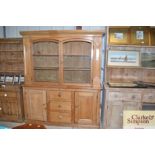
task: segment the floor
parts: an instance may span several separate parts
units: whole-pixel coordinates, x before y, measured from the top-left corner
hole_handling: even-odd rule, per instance
[[[0,121],[0,125],[10,128],[12,128],[16,126],[18,126],[24,124],[24,123],[8,122],[2,121]],[[56,126],[45,125],[46,128],[49,129],[72,129],[72,127],[68,127]]]

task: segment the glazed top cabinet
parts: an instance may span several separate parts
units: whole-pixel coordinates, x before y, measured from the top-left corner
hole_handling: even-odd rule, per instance
[[[82,31],[50,31],[22,32],[25,48],[25,85],[34,85],[59,86],[63,87],[68,86],[66,87],[73,86],[84,86],[94,88],[100,88],[100,67],[101,41],[103,32],[90,31]]]

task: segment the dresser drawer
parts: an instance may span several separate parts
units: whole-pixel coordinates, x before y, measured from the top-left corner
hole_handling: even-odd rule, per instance
[[[14,92],[0,92],[0,97],[7,97],[5,98],[9,97],[13,97],[13,98],[17,97],[17,94]]]
[[[58,110],[71,111],[71,102],[66,102],[54,101],[50,101],[49,104],[49,110]]]
[[[50,112],[49,114],[48,121],[56,123],[71,123],[71,112],[66,113],[56,112]]]
[[[142,98],[142,102],[144,102],[155,103],[155,93],[151,92],[152,93],[144,93],[143,97]]]
[[[73,94],[69,91],[48,91],[47,93],[48,101],[52,100],[61,101],[71,101],[71,94]]]
[[[109,101],[115,101],[122,100],[122,93],[118,92],[109,92],[108,98],[109,96]]]
[[[141,94],[135,93],[131,93],[125,92],[127,93],[123,93],[122,96],[122,100],[127,101],[140,101],[141,99]]]

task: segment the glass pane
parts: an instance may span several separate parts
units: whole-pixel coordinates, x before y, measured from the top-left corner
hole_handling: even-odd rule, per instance
[[[90,83],[91,79],[91,51],[92,46],[90,42],[80,41],[72,41],[64,43],[64,63],[64,82],[73,83]]]
[[[54,57],[46,56],[34,56],[33,59],[34,63],[34,67],[58,67],[59,61],[58,56],[52,56]]]
[[[53,81],[54,82],[58,81],[58,70],[47,70],[43,69],[45,70],[35,70],[34,74],[35,72],[35,80],[38,81],[42,81],[47,82],[45,81],[49,82],[47,81]]]
[[[33,44],[33,55],[58,55],[58,43],[56,42],[46,41],[48,42],[37,42]]]
[[[91,57],[89,56],[64,56],[64,67],[67,68],[73,67],[73,66],[77,68],[89,68],[90,70],[91,62]]]
[[[88,70],[84,71],[79,71],[81,70],[76,71],[72,70],[73,71],[69,70],[71,71],[64,71],[64,76],[65,82],[72,83],[90,83],[90,71],[86,71]]]
[[[58,43],[56,42],[47,41],[45,42],[37,42],[33,44],[33,61],[34,77],[35,81],[47,81],[58,82],[58,78],[59,62],[59,53],[58,48],[59,50]]]

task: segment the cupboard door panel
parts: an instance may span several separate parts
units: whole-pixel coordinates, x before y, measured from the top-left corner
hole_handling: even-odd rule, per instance
[[[137,110],[141,109],[141,104],[140,102],[130,101],[112,101],[114,102],[109,102],[107,106],[108,106],[107,109],[107,121],[106,119],[107,123],[107,128],[109,128],[118,129],[123,128],[123,111],[126,110]]]
[[[36,120],[45,121],[47,120],[46,111],[46,91],[40,90],[26,90],[25,92],[26,94],[25,99],[26,97],[25,105],[26,115],[28,119],[32,120]]]
[[[110,102],[109,101],[108,106],[107,110],[108,108],[107,117],[107,128],[112,128],[117,129],[122,128],[123,122],[122,115],[123,117],[123,106],[121,101],[116,101],[118,102]]]
[[[18,105],[18,101],[16,99],[12,98],[1,98],[0,101],[0,115],[2,120],[6,120],[11,121],[18,120],[19,112]]]
[[[81,124],[96,124],[97,122],[97,93],[89,92],[75,92],[75,122]]]

